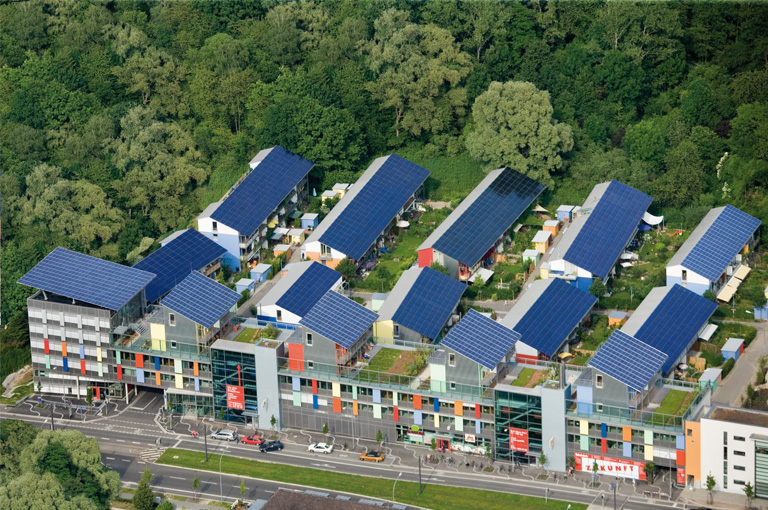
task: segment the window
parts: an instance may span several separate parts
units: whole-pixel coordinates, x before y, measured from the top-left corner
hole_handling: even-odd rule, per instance
[[[276,312],[276,320],[278,321],[282,321],[282,312],[279,308]]]
[[[723,431],[723,444],[726,445],[728,444],[728,436],[727,431]]]
[[[169,325],[171,326],[175,326],[176,324],[176,320],[175,313],[169,313]]]
[[[314,362],[312,361],[307,361],[307,366],[309,369],[313,369],[314,367]]]
[[[596,375],[596,387],[599,388],[603,388],[603,376],[601,375]]]
[[[734,470],[741,471],[745,471],[745,466],[741,466],[735,465],[733,466]]]
[[[728,488],[728,480],[727,476],[723,476],[723,488],[726,489]]]
[[[740,451],[734,450],[733,452],[735,456],[745,456],[745,452],[744,451]]]
[[[687,270],[682,270],[682,281],[687,281]]]
[[[313,344],[312,333],[306,333],[306,343],[308,346],[312,346]]]
[[[450,382],[450,389],[452,390],[456,390],[456,383],[454,382]]]
[[[449,365],[449,366],[454,367],[455,367],[455,354],[453,353],[449,353],[449,359],[448,357]]]
[[[603,410],[603,404],[601,403],[597,403],[596,406],[596,412],[602,412]]]
[[[734,479],[734,484],[739,485],[745,485],[745,481],[741,480],[738,480]]]
[[[218,227],[218,225],[217,221],[213,221],[212,224],[212,229],[213,231],[217,231]]]
[[[739,436],[733,436],[733,440],[736,441],[745,441],[745,437]]]
[[[218,234],[216,233],[213,234],[213,239],[214,241],[218,240]]]
[[[687,429],[687,436],[691,437],[692,435],[692,429]]]
[[[394,331],[393,336],[395,337],[399,337],[400,333],[400,328],[398,324],[394,324]]]
[[[170,344],[170,348],[175,349],[177,348],[177,342],[175,341],[171,341]]]

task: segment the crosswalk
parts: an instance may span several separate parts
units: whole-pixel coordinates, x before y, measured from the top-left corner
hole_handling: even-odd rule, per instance
[[[164,452],[167,448],[150,448],[142,451],[140,454],[141,459],[146,462],[150,462],[154,463]]]

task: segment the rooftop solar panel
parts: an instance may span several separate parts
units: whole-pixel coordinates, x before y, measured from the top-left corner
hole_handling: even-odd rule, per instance
[[[418,189],[429,174],[427,170],[395,154],[391,154],[365,185],[353,196],[347,194],[339,205],[344,204],[344,208],[319,238],[320,242],[356,260],[360,260],[395,215]],[[351,196],[349,203],[344,203],[347,196]]]
[[[739,252],[759,226],[761,221],[742,211],[730,205],[727,205],[684,259],[682,265],[712,281],[716,281],[725,270],[729,263]]]
[[[453,327],[443,340],[441,344],[472,360],[490,370],[494,369],[505,357],[520,338],[520,334],[470,308],[468,313]]]
[[[642,391],[659,372],[667,359],[667,355],[655,348],[616,329],[604,344],[597,351],[588,364],[637,391]]]
[[[433,269],[427,267],[420,269],[420,273],[415,282],[393,315],[393,321],[433,340],[437,338],[446,322],[459,301],[466,288],[465,284]]]
[[[312,262],[307,268],[288,290],[277,300],[276,304],[282,308],[302,318],[341,277],[341,274],[330,268],[317,262]]]
[[[193,271],[162,300],[161,304],[206,328],[210,328],[235,305],[240,298],[240,294],[197,272]]]
[[[592,210],[578,235],[573,241],[563,258],[567,261],[590,272],[595,276],[603,278],[608,274],[624,248],[630,240],[653,198],[650,196],[620,182],[613,180],[609,184],[596,206]]]
[[[18,280],[19,284],[43,290],[97,306],[116,311],[145,288],[156,277],[152,273],[114,263],[63,248],[57,247],[31,270]]]
[[[558,278],[553,278],[539,298],[533,303],[525,314],[513,327],[521,336],[521,341],[547,356],[552,357],[566,340],[568,336],[595,304],[597,298]]]
[[[451,225],[433,245],[434,249],[470,267],[475,265],[493,244],[532,203],[546,187],[523,174],[506,167],[469,206],[464,212],[456,210],[461,215],[453,220],[449,217],[446,221],[452,221]]]
[[[315,164],[279,146],[275,146],[269,153],[245,178],[211,215],[212,219],[234,229],[244,235],[250,236],[282,202],[290,192],[309,172]]]
[[[198,271],[226,253],[226,249],[222,247],[194,229],[188,229],[163,246],[133,266],[137,269],[144,270],[158,275],[146,288],[146,298],[148,302],[154,302],[166,294],[186,277],[190,271]]]
[[[299,322],[303,326],[327,338],[337,344],[347,349],[351,348],[366,332],[372,325],[378,315],[359,304],[331,290],[323,296]]]
[[[699,331],[707,322],[716,308],[716,303],[676,284],[669,291],[633,336],[665,353],[668,357],[663,367],[664,374],[669,372],[675,362],[682,354],[688,350],[697,337]]]

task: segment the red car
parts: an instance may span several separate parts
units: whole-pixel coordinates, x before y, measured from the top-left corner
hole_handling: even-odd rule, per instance
[[[258,435],[251,435],[244,437],[241,439],[241,443],[253,445],[260,445],[265,441]]]

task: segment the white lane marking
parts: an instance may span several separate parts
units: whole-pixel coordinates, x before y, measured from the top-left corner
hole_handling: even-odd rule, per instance
[[[108,460],[115,460],[115,458],[113,457],[104,457]]]
[[[122,459],[123,462],[131,462],[131,460],[129,459]]]
[[[116,439],[117,442],[121,442],[123,443],[127,442],[125,441],[126,440]]]
[[[130,443],[138,445],[142,443],[135,441],[133,441]]]
[[[186,478],[171,476],[168,477],[172,479],[182,480],[186,480]]]

